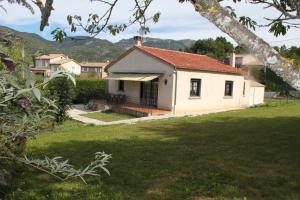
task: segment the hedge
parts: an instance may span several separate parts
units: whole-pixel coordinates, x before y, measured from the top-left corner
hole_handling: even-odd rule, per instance
[[[88,103],[89,100],[94,98],[95,99],[100,99],[104,98],[106,91],[107,86],[107,82],[108,81],[95,78],[77,78],[76,81],[75,96],[73,100],[74,103]]]

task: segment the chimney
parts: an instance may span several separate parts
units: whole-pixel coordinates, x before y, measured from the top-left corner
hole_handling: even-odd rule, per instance
[[[230,55],[230,60],[229,61],[231,66],[235,68],[236,66],[236,56],[235,51],[234,49]]]
[[[140,36],[136,36],[134,37],[135,43],[135,45],[138,46],[142,46],[142,37]]]

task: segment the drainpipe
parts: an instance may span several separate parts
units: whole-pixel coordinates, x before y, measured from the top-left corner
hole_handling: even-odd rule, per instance
[[[175,72],[175,77],[176,75],[175,80],[175,90],[174,99],[173,114],[177,113],[176,112],[177,97],[177,80],[178,74],[176,69]]]

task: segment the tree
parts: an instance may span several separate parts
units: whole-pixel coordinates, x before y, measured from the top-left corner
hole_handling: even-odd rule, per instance
[[[228,52],[232,52],[234,50],[234,46],[223,37],[217,37],[215,40],[210,38],[211,39],[205,39],[196,41],[192,47],[188,49],[187,50],[187,51],[200,54],[204,54],[215,58],[221,61],[225,62],[228,55]]]
[[[238,19],[233,10],[229,7],[224,7],[219,3],[224,0],[177,0],[182,3],[185,2],[191,3],[199,14],[207,19],[221,30],[226,33],[232,38],[241,46],[248,49],[249,52],[253,54],[263,63],[294,88],[300,91],[300,70],[292,64],[281,57],[279,53],[273,49],[270,45],[252,32],[249,28],[254,28],[259,25],[250,18],[246,16],[242,16]],[[107,30],[114,34],[116,34],[124,30],[134,23],[140,24],[143,31],[147,32],[150,29],[146,26],[146,22],[150,19],[157,22],[161,13],[157,13],[150,18],[146,18],[146,12],[153,0],[133,0],[135,4],[132,15],[128,23],[117,25],[109,24],[109,20],[116,5],[119,0],[90,0],[103,3],[108,6],[108,10],[102,15],[90,14],[86,23],[83,22],[81,16],[68,16],[67,19],[71,26],[71,30],[75,32],[78,26],[82,28],[93,36]],[[276,9],[280,14],[278,18],[273,19],[269,19],[270,23],[265,25],[272,32],[277,36],[280,34],[285,34],[291,28],[299,27],[299,23],[291,20],[295,20],[300,19],[300,2],[297,0],[249,0],[249,4],[260,4],[265,5],[267,9],[272,8]],[[39,0],[33,2],[39,7],[41,14],[41,30],[48,25],[49,18],[53,9],[53,0],[48,0],[44,3]],[[67,35],[63,30],[57,29],[53,31],[55,39],[60,40]],[[9,0],[10,3],[16,3],[21,4],[30,9],[32,8],[26,0],[21,0],[13,1]],[[239,3],[242,0],[232,0]]]
[[[0,49],[0,61],[6,70],[0,70],[0,200],[6,187],[10,188],[11,184],[9,181],[12,177],[12,171],[16,165],[24,165],[49,174],[60,180],[66,180],[72,178],[80,178],[85,182],[84,176],[99,176],[100,171],[104,171],[109,174],[108,170],[105,168],[111,156],[102,152],[96,152],[94,160],[84,168],[80,169],[74,168],[68,161],[58,157],[51,158],[47,157],[43,159],[33,159],[28,157],[23,153],[26,147],[26,143],[28,139],[36,136],[39,132],[41,123],[47,120],[51,120],[52,113],[57,113],[58,107],[49,99],[44,97],[41,91],[46,88],[51,82],[57,78],[65,78],[72,81],[75,85],[75,79],[70,75],[64,72],[58,72],[46,79],[41,83],[37,83],[30,75],[30,73],[18,73],[20,67],[22,72],[26,69],[29,70],[25,63],[21,62],[19,63],[15,61],[21,59],[15,54],[11,54],[17,57],[13,59],[7,54]],[[5,42],[3,46],[11,45],[11,42]],[[3,37],[1,41],[7,41]]]
[[[69,80],[65,77],[59,77],[49,83],[46,90],[46,96],[50,97],[49,98],[49,99],[54,100],[57,107],[57,110],[55,114],[55,119],[57,123],[61,123],[65,121],[68,117],[67,112],[70,108],[72,104],[72,100],[75,95],[74,86],[70,80]]]

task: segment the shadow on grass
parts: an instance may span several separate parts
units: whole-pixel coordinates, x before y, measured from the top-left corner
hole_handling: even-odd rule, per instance
[[[147,123],[138,124],[133,130],[137,132],[136,136],[123,139],[114,139],[107,141],[101,141],[101,135],[88,141],[75,141],[71,139],[65,142],[52,142],[47,149],[42,149],[42,152],[50,156],[60,155],[68,159],[77,166],[81,166],[89,162],[93,157],[93,153],[101,150],[114,155],[108,167],[111,173],[110,177],[103,174],[102,178],[88,178],[89,184],[86,186],[78,181],[70,181],[66,183],[58,183],[49,177],[45,179],[32,173],[26,173],[23,177],[26,183],[23,187],[24,192],[17,192],[13,197],[17,199],[59,199],[201,199],[214,198],[218,199],[225,198],[232,199],[236,197],[241,198],[246,197],[250,199],[300,199],[300,117],[249,118],[245,117],[210,117],[203,120],[188,118],[181,120],[175,120],[163,121],[152,126]],[[138,132],[161,136],[152,138],[141,138]],[[31,154],[35,156],[41,156],[41,148],[32,148]],[[125,128],[122,134],[127,134]]]

